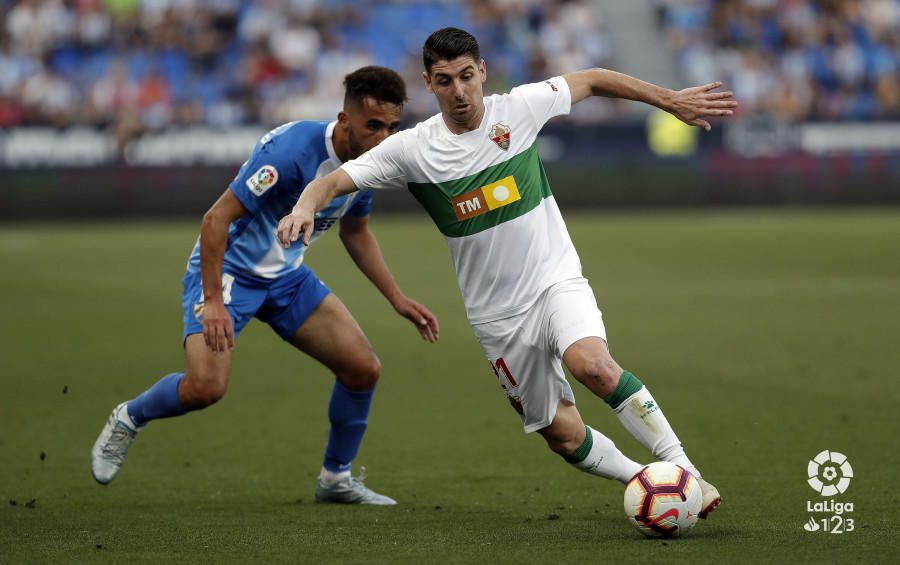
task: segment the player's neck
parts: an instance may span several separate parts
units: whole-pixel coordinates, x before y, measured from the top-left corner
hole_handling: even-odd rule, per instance
[[[332,141],[335,154],[342,163],[344,163],[351,159],[351,154],[349,136],[346,130],[340,127],[339,122],[333,130]]]
[[[478,113],[465,123],[456,122],[446,116],[448,115],[442,113],[442,118],[446,126],[451,133],[458,135],[479,129],[481,125],[485,112],[485,108],[483,104],[478,112]]]

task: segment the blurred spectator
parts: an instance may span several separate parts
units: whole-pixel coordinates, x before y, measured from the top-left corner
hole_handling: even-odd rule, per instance
[[[860,120],[893,119],[900,117],[900,84],[897,79],[900,68],[900,0],[665,0],[659,3],[660,22],[665,28],[681,68],[689,82],[708,82],[721,77],[732,86],[745,114],[769,114],[788,120]]]

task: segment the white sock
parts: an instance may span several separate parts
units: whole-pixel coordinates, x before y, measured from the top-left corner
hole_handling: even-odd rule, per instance
[[[627,431],[645,447],[659,460],[672,462],[681,466],[693,474],[696,478],[700,478],[700,473],[687,456],[680,441],[669,424],[661,409],[644,385],[638,391],[630,396],[615,409],[618,418]]]
[[[637,472],[641,471],[642,466],[624,455],[609,438],[587,426],[586,430],[588,434],[582,447],[588,450],[587,454],[582,460],[575,462],[571,460],[571,456],[566,460],[574,467],[582,471],[609,479],[614,479],[626,484]]]
[[[126,402],[116,413],[116,418],[127,426],[133,431],[137,431],[139,427],[133,421],[128,413],[127,404]]]
[[[336,473],[329,470],[322,466],[319,477],[319,478],[325,486],[331,486],[351,476],[350,470]]]

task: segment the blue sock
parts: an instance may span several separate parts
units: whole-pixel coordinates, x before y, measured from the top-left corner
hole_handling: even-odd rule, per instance
[[[328,413],[331,424],[323,465],[327,470],[337,473],[347,471],[351,468],[351,463],[357,454],[362,439],[367,427],[367,419],[370,409],[375,389],[360,392],[350,390],[335,380],[330,400]]]
[[[178,391],[179,384],[184,376],[184,373],[172,373],[162,378],[150,388],[131,401],[127,405],[128,415],[137,426],[143,426],[151,420],[182,415],[187,412],[179,400]]]

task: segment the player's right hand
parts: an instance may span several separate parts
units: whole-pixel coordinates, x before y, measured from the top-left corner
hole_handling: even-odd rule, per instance
[[[204,339],[207,346],[213,353],[219,353],[231,350],[234,344],[234,335],[232,319],[224,304],[220,301],[207,301],[204,305],[202,317]]]
[[[671,102],[671,106],[667,110],[686,124],[703,128],[708,132],[711,128],[710,123],[702,118],[707,117],[727,117],[733,115],[738,105],[732,91],[712,92],[723,86],[722,82],[715,82],[700,86],[688,88],[675,92]]]
[[[290,214],[280,220],[277,231],[277,236],[282,245],[287,249],[293,243],[302,237],[302,244],[309,245],[310,234],[313,232],[314,214],[307,211],[300,207],[295,207]]]

